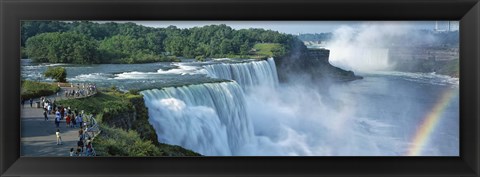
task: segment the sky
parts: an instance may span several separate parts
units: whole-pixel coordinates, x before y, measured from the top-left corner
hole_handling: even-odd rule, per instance
[[[235,29],[262,28],[277,31],[282,33],[293,34],[316,33],[332,32],[341,26],[344,25],[350,26],[354,28],[366,24],[377,23],[387,23],[391,25],[408,26],[417,29],[423,29],[434,30],[436,22],[434,21],[115,21],[118,22],[133,22],[142,25],[152,27],[159,27],[163,28],[172,25],[176,26],[179,28],[191,28],[197,26],[202,26],[214,24],[225,24]],[[439,27],[445,29],[447,23],[444,21],[439,21]],[[458,29],[458,21],[451,24],[455,26],[453,27]]]

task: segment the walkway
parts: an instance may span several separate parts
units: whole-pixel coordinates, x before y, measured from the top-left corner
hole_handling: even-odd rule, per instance
[[[21,156],[69,156],[70,148],[74,148],[76,150],[78,138],[78,132],[81,128],[67,128],[66,126],[65,119],[61,120],[60,127],[59,127],[61,135],[63,141],[63,145],[56,145],[56,129],[54,121],[56,115],[48,115],[49,119],[48,122],[44,120],[42,108],[36,108],[34,102],[33,109],[27,101],[23,108],[21,110]],[[63,91],[75,89],[68,87],[62,87],[58,97],[55,95],[48,96],[47,99],[54,100],[54,99],[59,100],[66,99]],[[33,101],[37,101],[40,99],[36,99]]]

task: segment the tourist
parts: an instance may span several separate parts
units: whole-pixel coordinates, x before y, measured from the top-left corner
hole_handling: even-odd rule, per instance
[[[56,132],[57,141],[57,145],[62,145],[62,140],[60,135],[60,131],[58,128]]]
[[[77,143],[77,149],[80,149],[80,154],[83,153],[84,146],[84,142],[81,140],[80,139]]]
[[[68,107],[64,108],[65,109],[64,113],[65,111],[65,116],[69,114],[68,111]]]
[[[71,122],[73,127],[76,128],[76,119],[75,115],[72,115],[71,118]]]
[[[25,99],[24,100],[22,97],[21,102],[22,107],[24,107]]]
[[[65,108],[62,106],[60,106],[60,113],[62,117],[65,115]]]
[[[33,99],[31,97],[29,101],[30,102],[30,106],[33,107]]]
[[[52,105],[50,104],[49,103],[47,107],[48,113],[48,114],[52,114]]]
[[[42,107],[46,110],[47,110],[48,113],[48,104],[46,104],[43,100],[42,103]]]
[[[75,154],[74,149],[75,148],[71,148],[70,151],[70,156],[69,154],[70,157],[74,156],[74,152]]]
[[[56,115],[55,122],[56,128],[59,128],[60,118],[60,112],[58,111],[56,111]]]
[[[68,113],[65,119],[66,119],[66,126],[67,128],[71,126],[70,125],[71,119],[69,114]]]
[[[44,117],[44,120],[47,121],[48,119],[48,115],[46,110],[45,109],[43,113]]]
[[[77,150],[75,156],[80,156],[81,152],[81,149],[77,147]]]
[[[78,115],[76,120],[80,127],[81,128],[83,128],[83,119],[80,113],[79,115]]]
[[[84,133],[83,129],[80,129],[79,131],[79,135],[78,136],[81,141],[84,141]]]
[[[86,156],[90,156],[92,152],[92,143],[90,142],[88,142],[86,148]]]

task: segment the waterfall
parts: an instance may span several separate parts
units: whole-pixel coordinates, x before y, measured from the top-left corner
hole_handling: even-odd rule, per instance
[[[149,120],[155,129],[160,142],[177,145],[190,149],[205,155],[241,155],[244,147],[250,145],[255,142],[253,126],[250,119],[247,115],[244,91],[257,86],[265,86],[272,89],[278,85],[278,78],[274,60],[271,58],[266,60],[240,63],[225,63],[206,65],[204,67],[208,76],[214,78],[228,79],[232,82],[208,83],[198,84],[179,87],[171,87],[142,91],[149,114]]]
[[[144,96],[145,102],[149,112],[150,122],[156,130],[160,142],[177,145],[190,149],[205,155],[236,155],[241,146],[251,143],[253,136],[253,129],[251,123],[246,114],[245,101],[243,90],[236,82],[208,83],[178,87],[171,87],[160,89],[146,90],[141,92]]]
[[[273,88],[278,85],[278,78],[275,63],[272,57],[268,59],[261,61],[250,62],[240,63],[226,63],[207,65],[203,67],[207,70],[207,75],[214,78],[218,78],[225,79],[234,80],[240,84],[244,89],[249,88],[253,86],[267,86]]]

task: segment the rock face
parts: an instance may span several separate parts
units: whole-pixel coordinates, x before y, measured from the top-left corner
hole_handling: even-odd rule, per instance
[[[329,57],[330,51],[326,49],[308,49],[308,58],[312,60],[317,60],[319,62],[329,63]]]
[[[340,68],[334,66],[329,63],[329,57],[330,51],[326,49],[309,49],[301,43],[296,43],[292,48],[291,52],[284,56],[279,57],[275,58],[280,82],[288,82],[293,81],[300,78],[305,79],[309,79],[312,81],[324,81],[326,80],[331,81],[338,82],[350,81],[363,78],[361,76],[357,76],[351,71],[347,71]]]

